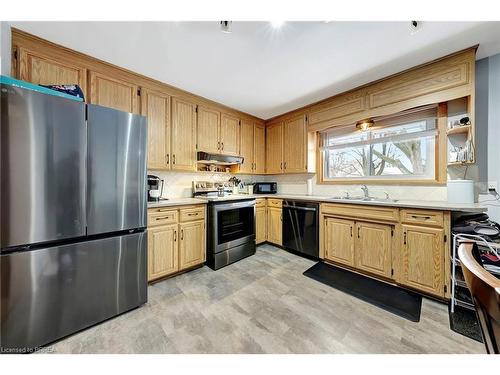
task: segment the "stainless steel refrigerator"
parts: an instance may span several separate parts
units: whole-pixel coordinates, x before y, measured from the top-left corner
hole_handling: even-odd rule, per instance
[[[141,116],[50,95],[6,84],[1,84],[0,177],[1,184],[0,207],[0,241],[1,309],[0,346],[4,351],[17,352],[29,351],[139,306],[147,301],[146,168],[146,119]]]

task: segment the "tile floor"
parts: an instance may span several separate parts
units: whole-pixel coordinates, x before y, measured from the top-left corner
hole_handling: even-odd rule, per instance
[[[149,286],[149,301],[146,305],[58,342],[49,348],[56,353],[485,353],[484,346],[450,330],[446,305],[427,299],[423,300],[421,319],[419,323],[411,322],[301,275],[313,262],[269,245],[258,247],[256,255],[214,272],[207,266]]]

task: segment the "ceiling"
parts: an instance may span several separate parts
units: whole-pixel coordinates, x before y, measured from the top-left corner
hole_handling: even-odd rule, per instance
[[[12,26],[65,46],[153,78],[264,119],[275,116],[425,62],[479,43],[478,59],[500,52],[500,22],[423,22],[420,30],[412,36],[408,22],[286,22],[277,30],[268,22],[233,21],[231,34],[221,33],[218,21],[208,22],[11,22]]]

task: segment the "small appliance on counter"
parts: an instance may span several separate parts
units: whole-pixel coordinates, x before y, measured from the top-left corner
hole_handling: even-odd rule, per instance
[[[277,183],[275,182],[258,182],[253,185],[253,193],[256,194],[276,194],[277,192]]]
[[[159,202],[163,193],[164,180],[155,175],[147,175],[148,195],[148,201],[151,202]]]

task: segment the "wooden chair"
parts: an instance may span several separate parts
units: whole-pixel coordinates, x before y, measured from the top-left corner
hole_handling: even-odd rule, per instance
[[[489,354],[499,354],[500,344],[500,279],[498,279],[485,270],[480,262],[479,251],[476,244],[471,242],[464,242],[459,245],[458,255],[461,262],[465,280],[468,287],[471,292],[472,297],[479,320],[486,349]]]

